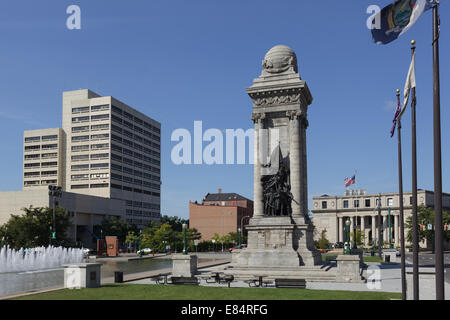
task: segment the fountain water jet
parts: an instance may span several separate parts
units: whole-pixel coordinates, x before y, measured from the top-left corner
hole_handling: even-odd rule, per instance
[[[60,268],[62,264],[78,263],[83,262],[84,257],[82,249],[76,248],[67,248],[50,246],[48,247],[40,247],[28,249],[24,249],[22,248],[18,250],[12,249],[7,246],[0,248],[0,273],[15,272],[32,271],[45,269]]]

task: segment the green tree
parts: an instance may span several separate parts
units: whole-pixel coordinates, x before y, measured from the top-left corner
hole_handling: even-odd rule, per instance
[[[364,238],[365,237],[360,228],[357,228],[356,231],[356,241],[358,246],[362,246]],[[353,243],[354,234],[353,230],[351,230],[350,235],[350,242]]]
[[[103,219],[101,225],[101,229],[104,236],[116,236],[121,244],[126,242],[127,235],[131,232],[135,234],[139,234],[139,231],[136,225],[126,222],[119,218],[112,216],[113,217]],[[97,234],[98,238],[101,235]]]
[[[0,227],[0,247],[7,245],[14,249],[27,248],[52,245],[57,246],[73,246],[74,244],[67,236],[67,231],[71,224],[70,220],[64,209],[59,207],[56,208],[55,217],[56,239],[51,239],[51,227],[53,227],[53,209],[46,207],[38,207],[34,208],[31,206],[28,208],[23,208],[24,215],[11,215],[10,220]]]
[[[166,245],[170,245],[174,250],[180,239],[176,232],[174,232],[170,224],[162,223],[159,228],[155,225],[147,228],[142,231],[142,235],[141,248],[150,248],[156,251],[161,252],[165,252]]]
[[[163,224],[167,224],[171,226],[173,231],[180,232],[182,232],[182,225],[185,224],[189,225],[189,220],[183,219],[179,217],[175,216],[169,216],[165,215],[161,217],[160,223]]]
[[[417,214],[418,226],[423,225],[426,227],[422,230],[418,227],[419,233],[418,231],[419,242],[425,241],[426,239],[428,243],[432,243],[434,236],[434,209],[430,207],[426,207],[423,205],[418,206]],[[406,220],[406,227],[408,231],[407,234],[407,238],[408,242],[412,242],[412,216],[409,216]],[[443,211],[443,224],[450,224],[450,213]],[[450,230],[446,230],[448,231],[444,231],[444,236],[445,240],[450,241]],[[428,230],[427,225],[432,223],[433,227],[433,230]]]
[[[326,237],[327,230],[325,229],[323,229],[321,233],[321,235],[317,243],[318,248],[321,249],[328,249],[329,247],[330,242],[329,241]]]

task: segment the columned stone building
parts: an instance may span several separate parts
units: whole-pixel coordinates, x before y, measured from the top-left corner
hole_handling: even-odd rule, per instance
[[[374,240],[378,238],[378,204],[380,201],[383,238],[384,242],[389,241],[389,207],[390,211],[391,238],[394,246],[400,246],[399,193],[368,194],[363,190],[348,190],[344,196],[336,196],[324,195],[313,198],[313,221],[317,231],[315,235],[316,240],[320,237],[322,230],[326,229],[326,237],[332,243],[341,242],[345,242],[344,226],[348,217],[351,223],[350,228],[352,233],[354,224],[361,230],[364,237],[364,243],[367,247]],[[434,194],[432,191],[418,190],[418,206],[423,205],[427,207],[434,207]],[[404,192],[403,197],[405,228],[405,241],[407,234],[406,219],[411,216],[412,208],[412,192]],[[450,210],[450,194],[443,194],[443,204],[444,210]]]

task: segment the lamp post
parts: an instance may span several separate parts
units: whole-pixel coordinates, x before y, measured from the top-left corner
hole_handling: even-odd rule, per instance
[[[357,220],[357,217],[355,217],[355,222],[353,226],[353,238],[354,236],[353,243],[353,249],[357,249],[357,244],[356,240],[357,228],[356,224]]]
[[[215,252],[215,239],[210,240],[212,241],[213,245],[213,252]]]
[[[49,185],[48,187],[49,191],[48,195],[52,197],[53,213],[53,225],[51,229],[51,237],[55,242],[56,240],[56,198],[60,198],[62,195],[62,188],[61,186]]]
[[[182,226],[183,232],[183,252],[181,252],[185,255],[187,254],[186,241],[186,234],[187,224],[184,223]]]
[[[346,227],[345,226],[346,236],[346,241],[344,245],[344,254],[349,255],[350,255],[350,225],[351,223],[349,218],[348,217],[345,223]]]

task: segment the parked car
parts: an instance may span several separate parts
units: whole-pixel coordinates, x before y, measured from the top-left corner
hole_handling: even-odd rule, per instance
[[[335,242],[334,248],[344,248],[344,243],[342,242],[337,242],[336,244]]]
[[[246,248],[247,246],[246,244],[242,244],[241,246],[238,245],[228,249],[229,252],[231,252],[236,249]]]
[[[144,255],[149,254],[152,252],[152,249],[148,248],[143,248],[145,249],[142,249],[138,251],[137,252],[138,255],[140,256]]]

